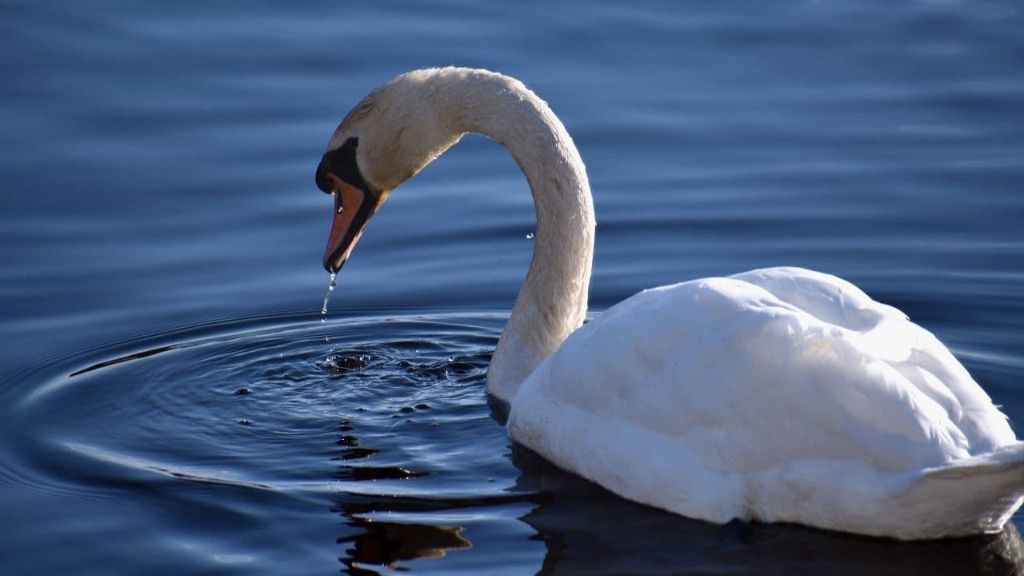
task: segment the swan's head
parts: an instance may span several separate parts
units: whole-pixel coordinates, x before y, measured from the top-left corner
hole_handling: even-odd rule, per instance
[[[324,257],[324,266],[330,272],[337,272],[348,258],[369,219],[380,207],[394,188],[414,175],[459,139],[461,132],[451,128],[444,104],[444,92],[436,78],[445,70],[422,70],[404,74],[373,91],[348,114],[333,134],[316,172],[316,183],[321,190],[334,195],[335,211]]]

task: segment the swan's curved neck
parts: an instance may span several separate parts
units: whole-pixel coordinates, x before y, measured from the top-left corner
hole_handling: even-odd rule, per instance
[[[487,383],[488,391],[508,403],[520,385],[539,363],[556,350],[569,334],[582,324],[586,311],[593,253],[595,223],[592,199],[584,165],[570,136],[546,103],[518,82],[499,75],[480,75],[459,87],[457,98],[449,100],[450,107],[457,110],[452,127],[461,132],[477,132],[495,139],[511,153],[528,179],[534,201],[537,221],[534,252],[528,273],[491,362]]]

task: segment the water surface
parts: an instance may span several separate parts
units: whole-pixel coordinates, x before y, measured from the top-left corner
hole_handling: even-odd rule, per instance
[[[473,136],[392,195],[341,276],[325,323],[318,320],[327,279],[319,264],[332,203],[313,186],[313,172],[334,125],[369,89],[403,71],[429,65],[483,66],[518,76],[548,101],[570,130],[588,166],[599,221],[591,302],[595,313],[645,287],[762,266],[797,265],[842,275],[881,301],[898,306],[945,341],[1024,434],[1024,235],[1024,22],[1015,2],[655,2],[633,7],[610,2],[302,3],[152,3],[111,0],[61,5],[12,1],[0,3],[2,188],[0,219],[0,444],[6,456],[0,466],[0,565],[5,573],[179,573],[698,574],[907,574],[1014,573],[1024,515],[1004,537],[903,545],[786,526],[705,524],[624,502],[511,446],[482,389],[487,362],[531,255],[533,214],[526,182],[500,146]]]

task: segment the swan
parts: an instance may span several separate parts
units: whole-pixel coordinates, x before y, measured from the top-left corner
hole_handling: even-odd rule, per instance
[[[371,92],[340,122],[315,173],[318,187],[334,196],[334,213],[323,266],[334,275],[348,259],[368,221],[394,190],[471,131],[499,141],[512,155],[530,183],[537,221],[533,260],[490,363],[486,389],[509,408],[507,428],[512,439],[550,461],[628,499],[701,520],[724,524],[733,519],[797,523],[824,529],[899,539],[926,539],[998,532],[1024,500],[1024,442],[1018,441],[1005,416],[942,343],[895,308],[874,301],[856,286],[835,276],[799,268],[766,268],[721,278],[706,278],[645,290],[617,304],[584,326],[595,234],[594,208],[584,165],[569,134],[547,104],[515,78],[484,70],[450,67],[410,71]]]

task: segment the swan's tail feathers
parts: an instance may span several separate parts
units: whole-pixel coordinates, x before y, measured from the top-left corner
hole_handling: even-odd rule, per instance
[[[961,536],[980,533],[993,533],[1001,531],[1006,522],[1024,502],[1024,442],[1018,441],[990,453],[961,460],[945,466],[924,471],[892,504],[903,507],[905,512],[918,518],[922,525],[937,529],[945,536]]]

